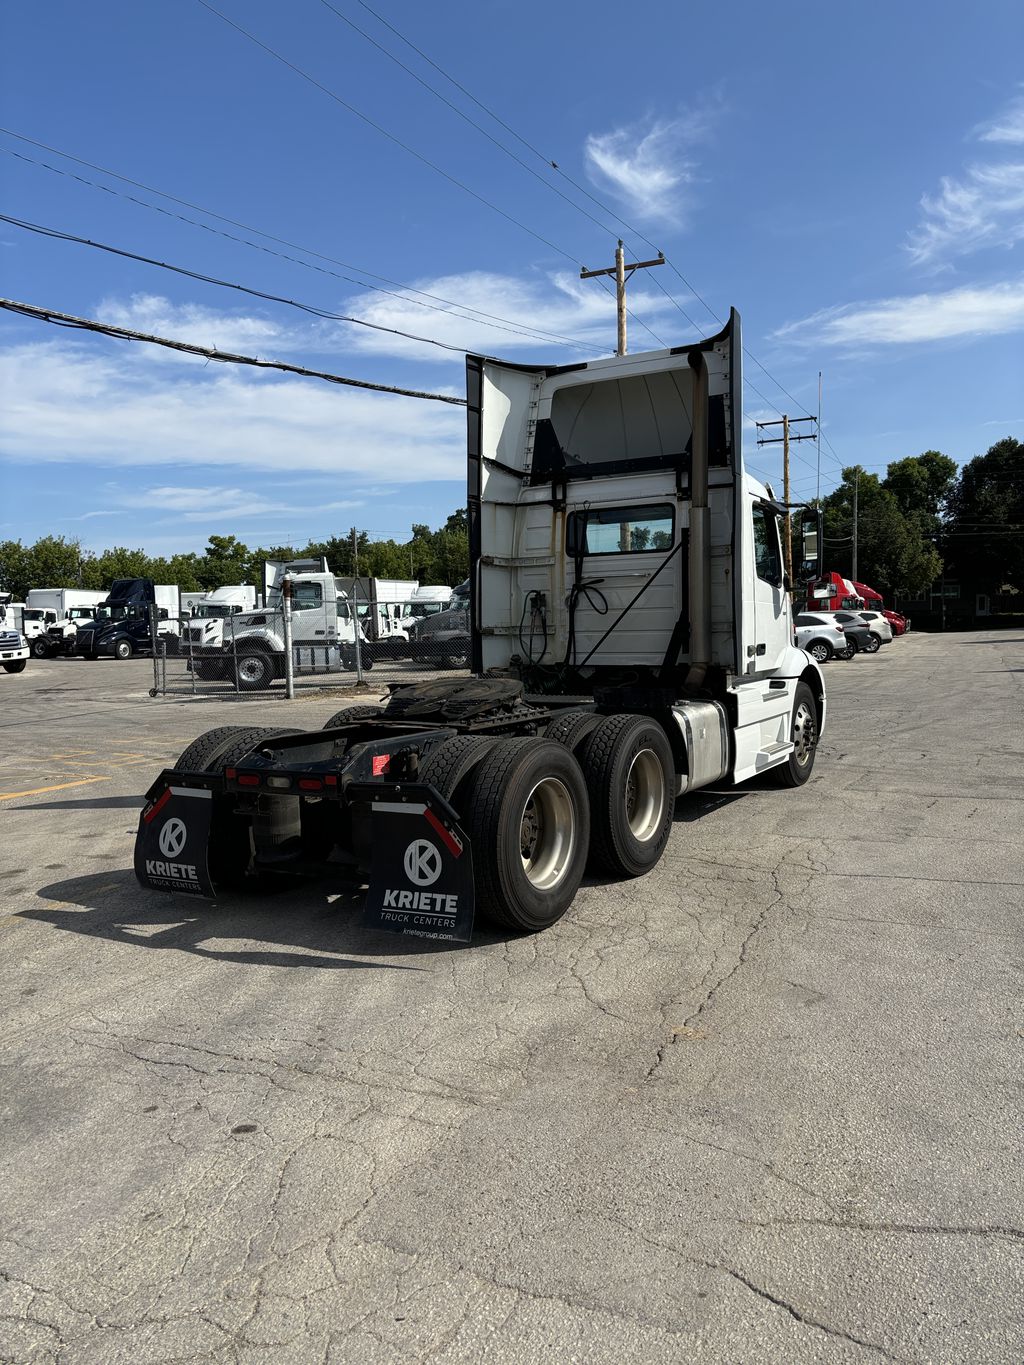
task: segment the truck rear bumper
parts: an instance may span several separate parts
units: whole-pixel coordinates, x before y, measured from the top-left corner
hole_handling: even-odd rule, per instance
[[[291,769],[262,769],[258,789],[245,783],[257,775],[229,769],[224,776],[165,770],[151,787],[138,824],[133,867],[139,884],[148,889],[215,900],[219,892],[211,868],[217,815],[236,818],[249,812],[253,854],[247,873],[311,873],[309,858],[298,848],[291,856],[285,847],[262,849],[255,830],[271,805],[312,799],[338,805],[336,828],[352,828],[354,814],[369,822],[365,846],[356,849],[338,840],[313,870],[328,875],[339,868],[332,856],[340,849],[347,870],[356,868],[367,893],[361,919],[366,927],[450,941],[470,942],[475,908],[472,857],[469,841],[454,810],[431,785],[382,777],[343,785]]]

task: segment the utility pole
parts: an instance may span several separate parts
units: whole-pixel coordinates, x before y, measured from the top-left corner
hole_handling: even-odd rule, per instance
[[[580,278],[587,279],[602,276],[615,276],[616,282],[617,328],[617,355],[622,356],[627,353],[626,313],[626,282],[635,270],[665,264],[664,254],[660,252],[658,259],[625,264],[624,247],[621,238],[617,244],[614,267],[597,270],[587,270],[581,267]]]
[[[859,486],[859,474],[860,470],[858,465],[855,471],[855,476],[853,500],[853,524],[852,547],[852,569],[851,578],[854,583],[857,579],[858,567],[858,508]]]
[[[815,422],[816,418],[808,416],[790,419],[788,414],[783,414],[781,420],[755,423],[758,430],[781,425],[783,430],[783,436],[774,438],[758,438],[757,445],[783,443],[783,502],[787,509],[784,528],[783,545],[786,572],[791,582],[793,581],[791,517],[789,511],[790,501],[790,442],[816,439],[815,433],[792,435],[790,429],[791,425],[800,422]]]

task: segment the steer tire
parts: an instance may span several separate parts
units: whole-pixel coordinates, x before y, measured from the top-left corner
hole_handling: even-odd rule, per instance
[[[582,746],[580,760],[592,804],[591,863],[621,876],[636,877],[647,872],[659,862],[670,835],[674,816],[676,784],[674,759],[669,739],[660,724],[642,715],[623,714],[604,718]]]
[[[571,751],[577,754],[582,743],[602,721],[603,717],[592,711],[573,709],[562,713],[549,723],[544,733],[545,737],[563,745]]]
[[[135,651],[132,642],[127,639],[123,639],[116,642],[113,652],[115,658],[122,661],[130,659]]]
[[[585,870],[590,832],[589,803],[582,773],[575,757],[563,746],[541,738],[501,739],[482,758],[463,791],[464,825],[471,842],[477,907],[482,915],[501,927],[522,932],[538,932],[557,922],[572,903]]]
[[[322,726],[323,730],[333,729],[341,725],[364,720],[381,719],[382,711],[379,706],[364,704],[345,707],[334,713]]]
[[[460,786],[479,764],[496,743],[494,737],[462,735],[445,742],[435,749],[425,760],[420,767],[417,780],[432,785],[445,800],[452,803]]]
[[[799,682],[795,690],[790,736],[796,747],[784,763],[774,770],[777,784],[788,787],[798,787],[807,782],[813,768],[818,736],[818,718],[813,694],[807,683]]]
[[[30,649],[31,656],[37,659],[44,659],[50,657],[50,648],[49,641],[41,637],[36,637],[32,642]]]
[[[277,671],[274,658],[263,651],[253,651],[249,653],[240,653],[235,664],[235,672],[239,689],[243,691],[252,691],[267,690],[276,677]]]
[[[11,674],[19,673],[25,670],[27,664],[26,660],[22,659],[4,663],[3,666],[4,670]]]

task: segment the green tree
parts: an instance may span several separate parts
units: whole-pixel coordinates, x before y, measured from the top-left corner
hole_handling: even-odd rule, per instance
[[[882,484],[878,477],[857,466],[843,469],[843,482],[823,500],[826,568],[834,568],[848,576],[852,574],[852,544],[854,487],[857,483],[858,580],[874,588],[890,601],[895,594],[915,596],[929,585],[941,571],[943,561],[916,519],[903,514],[896,494]]]
[[[939,451],[929,450],[918,456],[909,457],[890,463],[882,486],[894,495],[901,511],[908,520],[915,521],[924,535],[933,536],[939,531],[944,508],[957,479],[957,463]]]
[[[31,583],[29,573],[29,553],[20,541],[7,540],[0,543],[0,590],[12,593],[14,601],[23,601]]]
[[[144,549],[117,546],[103,551],[100,555],[85,561],[82,575],[84,587],[107,591],[115,579],[147,577],[151,561]]]
[[[201,588],[209,591],[225,585],[237,584],[243,581],[249,564],[250,554],[248,547],[233,535],[223,536],[211,535],[202,558],[197,564],[196,573]]]
[[[996,591],[1004,584],[1024,591],[1024,443],[1008,436],[965,465],[948,500],[944,543],[948,559],[965,580],[983,582]]]
[[[28,588],[71,588],[80,586],[82,580],[83,554],[79,540],[68,541],[64,537],[46,536],[37,540],[27,551]]]

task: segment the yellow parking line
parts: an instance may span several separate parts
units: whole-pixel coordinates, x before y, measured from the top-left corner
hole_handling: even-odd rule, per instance
[[[108,776],[98,776],[24,791],[0,793],[0,800],[31,796],[52,791],[56,791],[88,784],[111,780]]]

